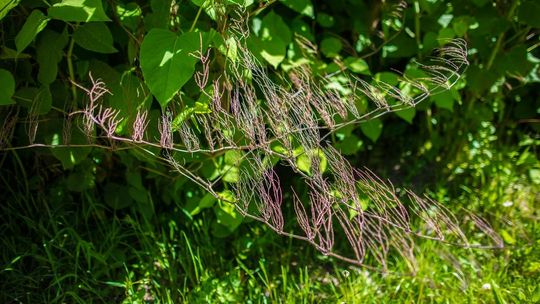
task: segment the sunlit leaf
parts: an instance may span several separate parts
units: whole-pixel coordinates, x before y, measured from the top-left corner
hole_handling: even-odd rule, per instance
[[[18,53],[20,53],[32,42],[39,32],[43,30],[47,24],[49,20],[41,11],[37,10],[33,10],[26,20],[22,28],[18,33],[15,38],[15,43]]]
[[[0,0],[0,20],[1,20],[6,16],[8,12],[19,4],[20,0]]]
[[[340,40],[334,37],[329,37],[322,40],[320,46],[321,52],[327,57],[328,57],[332,58],[338,56],[342,48],[342,44]]]
[[[221,234],[215,236],[225,236],[236,229],[242,222],[243,218],[236,210],[233,204],[228,203],[220,201],[220,204],[215,205],[213,209],[216,217],[216,223],[221,226],[226,228],[226,231],[221,231]]]
[[[313,5],[310,0],[279,0],[288,7],[301,14],[309,17],[314,18],[314,12]]]
[[[228,4],[231,4],[240,5],[244,7],[247,7],[253,4],[255,0],[227,0]]]
[[[276,67],[282,62],[285,57],[288,44],[291,42],[291,33],[289,28],[282,18],[273,11],[270,11],[262,20],[257,42],[259,50],[259,55],[260,55],[273,66]]]
[[[137,29],[140,20],[142,16],[142,10],[137,3],[131,2],[126,4],[118,3],[116,7],[116,12],[121,23],[128,28],[134,31]]]
[[[367,63],[364,59],[352,57],[349,57],[344,60],[344,63],[352,72],[366,75],[370,75],[371,74]]]
[[[48,14],[51,18],[69,22],[78,22],[101,21],[110,21],[109,17],[105,13],[102,2],[101,0],[63,0],[60,2],[55,4],[48,9]]]
[[[141,46],[140,55],[141,67],[145,81],[153,95],[154,95],[163,108],[192,76],[195,70],[195,66],[197,59],[190,54],[200,49],[200,35],[206,36],[203,34],[190,32],[179,35],[170,31],[161,29],[152,29],[145,37]],[[203,37],[203,52],[207,46]]]
[[[326,170],[328,162],[325,155],[323,151],[319,149],[316,149],[311,151],[307,151],[300,153],[296,160],[296,164],[298,169],[308,174],[312,174],[313,170],[312,159],[317,158],[319,163],[318,165],[321,173],[324,173]]]
[[[73,127],[67,132],[70,132],[69,144],[73,147],[54,147],[56,146],[64,144],[64,135],[61,128],[51,134],[47,135],[46,142],[47,144],[52,146],[50,149],[52,153],[62,164],[64,169],[70,169],[79,163],[86,159],[91,150],[91,148],[87,146],[88,140],[85,134],[84,135],[80,129],[81,128]]]

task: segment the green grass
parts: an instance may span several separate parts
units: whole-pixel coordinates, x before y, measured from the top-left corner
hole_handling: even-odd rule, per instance
[[[114,211],[99,201],[96,191],[72,192],[65,190],[63,178],[27,172],[15,156],[4,164],[1,180],[5,199],[0,206],[1,289],[0,302],[5,303],[330,303],[532,303],[540,302],[540,226],[538,222],[538,187],[525,178],[521,178],[511,171],[496,183],[487,183],[475,190],[464,191],[456,198],[450,198],[443,187],[434,193],[442,201],[453,201],[456,206],[468,206],[484,211],[490,221],[505,240],[507,247],[499,250],[472,250],[421,240],[417,249],[419,272],[413,276],[406,273],[407,266],[397,260],[393,268],[398,274],[383,274],[369,271],[329,259],[302,242],[280,237],[257,223],[245,223],[229,238],[215,238],[211,231],[212,212],[203,212],[190,220],[177,205],[155,208],[155,216],[148,219],[135,210]],[[513,202],[511,206],[502,206],[507,201]],[[48,168],[47,175],[56,171]]]

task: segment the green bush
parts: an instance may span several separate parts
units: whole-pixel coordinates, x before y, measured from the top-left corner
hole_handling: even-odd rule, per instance
[[[538,301],[540,290],[536,287],[538,232],[536,225],[540,174],[537,152],[539,103],[538,88],[539,5],[534,1],[345,1],[313,2],[309,0],[252,1],[248,0],[134,1],[69,0],[55,1],[22,0],[0,3],[1,48],[0,59],[0,163],[5,202],[2,206],[2,295],[6,302],[236,302],[248,298],[254,301],[325,302],[339,297],[344,301],[464,301],[460,292],[465,289],[468,300],[505,302]],[[505,249],[470,252],[461,247],[501,246]],[[429,193],[433,199],[419,197],[407,189]],[[453,244],[450,249],[421,237]]]

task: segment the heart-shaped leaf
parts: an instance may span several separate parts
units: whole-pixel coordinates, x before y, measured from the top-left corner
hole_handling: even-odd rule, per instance
[[[259,45],[255,51],[273,66],[276,67],[282,62],[286,54],[287,47],[291,41],[292,34],[288,26],[279,15],[271,11],[262,20],[258,39],[254,43]]]
[[[145,81],[151,92],[156,98],[162,107],[165,107],[172,98],[192,76],[195,70],[195,66],[197,59],[192,54],[201,48],[200,34],[203,38],[203,53],[206,48],[205,39],[206,34],[200,33],[190,32],[178,35],[168,30],[160,29],[152,29],[145,37],[141,46],[140,53],[140,57],[141,67]]]
[[[382,132],[383,124],[381,120],[377,118],[376,119],[372,119],[367,121],[360,124],[361,131],[370,139],[374,142],[376,142]]]

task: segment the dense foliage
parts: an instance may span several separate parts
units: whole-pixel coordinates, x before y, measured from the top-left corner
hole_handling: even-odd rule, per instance
[[[2,303],[97,302],[154,303],[203,302],[347,302],[540,302],[540,282],[538,208],[540,188],[540,164],[538,160],[540,101],[539,49],[540,5],[536,0],[419,0],[404,2],[361,0],[314,1],[308,0],[160,0],[144,1],[110,0],[0,0],[0,75],[1,261],[0,275]],[[415,266],[395,246],[380,260],[376,254],[366,256],[366,265],[376,265],[374,270],[341,261],[325,250],[327,240],[309,239],[308,243],[286,236],[293,228],[303,201],[314,199],[313,189],[346,170],[336,170],[333,147],[355,167],[366,167],[398,186],[389,193],[373,178],[360,186],[404,198],[410,191],[426,192],[461,221],[480,214],[494,229],[474,230],[473,225],[460,228],[472,243],[486,241],[486,235],[505,241],[502,249],[469,249],[420,239],[413,249]],[[290,128],[288,117],[310,130],[310,122],[295,109],[296,97],[307,92],[328,103],[313,103],[318,135]],[[265,209],[235,208],[238,198],[250,197],[250,192],[268,194],[268,201],[283,199],[280,216]],[[231,123],[225,111],[215,105],[216,96],[235,114],[234,91],[239,87],[255,98],[241,97],[251,107]],[[434,69],[429,59],[447,56],[467,44],[465,59],[442,62],[445,69]],[[288,107],[288,116],[269,107],[274,86]],[[278,183],[257,184],[251,174],[260,167],[264,175],[281,177]],[[379,196],[358,196],[362,211],[377,209]],[[341,253],[353,255],[346,236],[332,240]],[[418,224],[424,217],[412,221],[418,232],[439,233],[437,229]],[[266,115],[262,131],[244,127]],[[283,128],[286,140],[265,141],[266,132],[278,139]],[[383,275],[379,271],[382,259],[393,271]],[[332,188],[323,188],[336,197],[346,196]],[[380,241],[371,250],[378,253],[386,243]],[[441,233],[455,228],[446,221]],[[357,214],[349,212],[343,218],[354,218]]]

